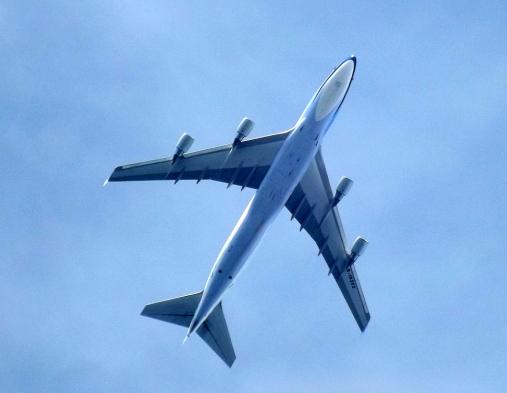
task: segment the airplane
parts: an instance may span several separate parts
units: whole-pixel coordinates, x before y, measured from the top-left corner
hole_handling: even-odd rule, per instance
[[[353,181],[345,177],[341,178],[333,194],[321,152],[321,143],[334,120],[350,87],[356,68],[356,57],[352,56],[333,69],[312,97],[294,126],[286,131],[252,139],[246,139],[252,130],[255,123],[246,117],[240,122],[233,143],[189,153],[194,138],[185,133],[180,138],[172,157],[116,167],[107,182],[162,180],[173,180],[175,184],[182,180],[211,180],[226,183],[228,188],[233,185],[256,190],[216,258],[203,290],[199,292],[147,305],[141,315],[187,327],[187,332],[183,342],[195,331],[230,368],[236,357],[222,309],[222,299],[244,268],[247,261],[270,225],[285,206],[289,210],[291,217],[299,222],[299,231],[305,230],[315,242],[329,269],[328,274],[334,277],[361,331],[365,330],[370,319],[370,315],[355,268],[355,263],[369,243],[361,237],[356,238],[351,248],[348,248],[337,206],[350,189]]]

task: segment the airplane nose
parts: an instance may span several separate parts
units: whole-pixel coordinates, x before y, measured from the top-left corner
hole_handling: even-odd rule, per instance
[[[338,72],[338,70],[345,75],[353,72],[355,69],[357,61],[356,57],[353,54],[352,56],[343,62],[337,69]]]
[[[354,75],[356,60],[355,56],[351,56],[340,64],[329,78],[324,83],[320,90],[315,111],[315,120],[319,121],[325,118],[329,115],[335,113],[340,106],[347,92]]]

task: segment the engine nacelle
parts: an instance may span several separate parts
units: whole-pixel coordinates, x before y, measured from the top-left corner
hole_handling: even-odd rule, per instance
[[[243,118],[238,126],[235,139],[233,144],[236,144],[240,142],[246,137],[250,134],[255,124],[253,121],[245,117],[246,118]]]
[[[184,132],[178,141],[174,155],[173,159],[175,159],[180,157],[188,151],[192,145],[194,141],[194,140],[189,134],[185,133]]]
[[[342,177],[340,180],[336,189],[335,195],[333,201],[333,206],[336,206],[343,198],[349,191],[352,186],[353,182],[352,180],[346,177]]]
[[[353,262],[361,255],[362,255],[367,247],[368,243],[365,239],[361,237],[357,237],[354,242],[351,251],[350,255],[351,253],[352,262]]]

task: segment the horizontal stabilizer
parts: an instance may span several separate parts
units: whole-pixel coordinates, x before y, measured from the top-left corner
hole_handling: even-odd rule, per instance
[[[236,357],[223,312],[221,303],[219,303],[208,317],[202,324],[197,331],[198,334],[230,368],[234,362]],[[203,293],[201,292],[184,296],[147,305],[143,310],[141,315],[186,327],[190,325],[196,309]]]
[[[171,323],[186,327],[189,326],[202,295],[202,291],[197,293],[191,294],[155,303],[145,306],[141,314],[141,315]]]

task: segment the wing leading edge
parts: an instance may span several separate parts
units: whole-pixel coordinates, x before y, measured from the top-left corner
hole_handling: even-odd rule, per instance
[[[300,230],[304,229],[315,241],[329,268],[329,272],[333,275],[361,331],[365,330],[370,318],[369,312],[354,265],[350,263],[350,256],[347,250],[345,234],[338,211],[334,208],[328,213],[329,209],[332,205],[333,195],[320,149],[314,160],[310,165],[306,173],[286,203],[286,207],[300,224]]]

